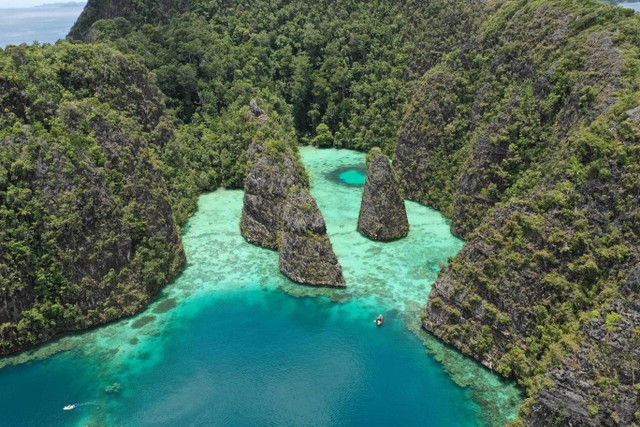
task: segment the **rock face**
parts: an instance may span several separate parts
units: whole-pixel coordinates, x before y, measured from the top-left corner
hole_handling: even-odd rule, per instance
[[[0,102],[1,124],[10,116],[16,125],[0,139],[0,170],[18,171],[0,183],[0,356],[44,342],[61,334],[103,324],[136,313],[179,273],[186,260],[163,174],[151,149],[159,150],[172,136],[161,123],[165,115],[162,97],[148,72],[114,50],[103,48],[98,56],[91,46],[68,45],[23,49],[22,56],[38,66],[31,70],[50,68],[53,81],[43,81],[38,76],[27,75],[20,83],[25,86],[11,85]],[[52,111],[58,123],[50,131],[42,125],[45,116],[42,111]],[[82,76],[70,78],[62,71],[71,66],[84,70]],[[46,100],[28,97],[30,93],[46,94]],[[111,91],[117,84],[127,81],[120,92]],[[63,88],[68,98],[61,102]]]
[[[306,181],[304,171],[299,161],[291,150],[281,150],[259,143],[253,143],[249,151],[250,167],[246,181],[243,208],[240,226],[242,234],[249,242],[273,249],[278,249],[278,235],[282,227],[284,207],[288,193],[294,187],[306,187]]]
[[[328,236],[324,219],[315,201],[305,189],[297,189],[288,197],[284,212],[284,220],[280,250],[279,266],[281,271],[294,281],[305,284],[338,287],[345,287],[345,282],[341,267],[333,250]]]
[[[249,104],[250,110],[255,120],[256,120],[261,124],[263,124],[267,122],[269,118],[265,110],[259,106],[256,100],[252,99]]]
[[[586,11],[534,0],[518,10],[499,11],[493,16],[504,23],[496,33],[482,31],[472,38],[471,53],[484,52],[490,60],[479,68],[469,63],[465,53],[457,61],[445,61],[428,70],[405,118],[394,161],[409,197],[440,208],[451,218],[453,231],[468,240],[432,288],[423,317],[424,328],[502,375],[517,379],[531,395],[522,412],[526,425],[629,425],[640,421],[636,372],[639,339],[637,297],[638,274],[631,271],[640,261],[638,242],[640,206],[640,182],[628,155],[639,146],[637,99],[615,104],[624,97],[623,69],[629,58],[611,26],[600,28],[575,26],[572,22],[588,20]],[[571,67],[575,78],[552,109],[545,102],[557,94],[556,77],[567,75],[563,60],[545,55],[553,48],[567,56],[580,51]],[[495,78],[499,69],[509,84],[498,83]],[[619,151],[622,155],[615,157],[605,154]],[[592,149],[600,144],[607,149]]]
[[[400,193],[400,188],[392,167],[386,157],[379,148],[373,148],[367,157],[367,175],[359,214],[357,230],[365,236],[375,240],[389,241],[404,237],[408,234],[409,226],[403,198]]]
[[[315,201],[307,191],[308,181],[302,165],[293,146],[271,142],[252,144],[249,151],[250,167],[246,182],[243,208],[240,227],[242,235],[250,242],[269,248],[280,250],[279,266],[281,271],[293,280],[304,284],[341,287],[345,285],[341,267],[333,250],[326,231],[325,221]]]
[[[640,406],[637,385],[640,380],[640,342],[638,335],[640,324],[640,265],[637,265],[621,287],[619,297],[606,309],[591,313],[590,317],[579,334],[580,342],[579,348],[564,359],[561,364],[548,373],[548,378],[553,382],[552,386],[539,392],[525,421],[528,425],[567,425],[606,426],[631,425],[640,423]],[[592,393],[597,388],[601,389],[601,393]]]

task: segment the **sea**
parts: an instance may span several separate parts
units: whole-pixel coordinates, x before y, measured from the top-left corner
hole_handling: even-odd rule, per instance
[[[348,288],[341,290],[295,285],[278,271],[278,253],[246,243],[239,231],[243,191],[222,189],[200,196],[198,210],[182,231],[188,263],[184,271],[146,310],[133,317],[88,331],[73,334],[0,361],[0,412],[3,426],[167,426],[186,425],[241,426],[271,425],[340,426],[499,426],[516,417],[522,391],[420,329],[420,316],[432,284],[444,264],[461,249],[463,242],[451,234],[449,222],[436,211],[412,202],[406,202],[411,231],[406,238],[389,243],[373,242],[355,231],[365,173],[364,154],[348,150],[301,147],[300,152],[311,177],[311,191],[324,215],[333,247],[342,265]],[[57,6],[22,9],[0,9],[0,47],[23,43],[54,43],[66,35],[83,6]],[[378,328],[373,321],[381,313],[386,322]],[[64,405],[79,404],[72,411],[64,411]]]
[[[635,2],[633,3],[620,3],[619,6],[635,10],[635,11],[640,12],[640,2]]]
[[[64,39],[72,26],[84,8],[85,3],[79,2],[48,4],[27,8],[6,8],[0,0],[0,48],[4,48],[9,45],[18,45],[22,43],[32,44],[36,41],[41,44],[48,43],[53,44],[60,39]]]

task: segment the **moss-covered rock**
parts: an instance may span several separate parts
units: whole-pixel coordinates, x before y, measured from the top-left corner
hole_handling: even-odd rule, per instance
[[[270,141],[264,143],[253,143],[249,151],[250,167],[246,181],[240,228],[242,234],[249,242],[273,249],[279,249],[279,238],[282,228],[284,216],[284,209],[287,196],[294,187],[306,187],[307,178],[295,148]]]
[[[358,231],[365,236],[375,240],[389,241],[404,237],[408,234],[409,226],[403,197],[402,197],[397,179],[388,159],[378,148],[373,148],[366,159],[367,177],[365,182],[359,214],[357,227]]]
[[[345,287],[345,282],[341,267],[335,254],[326,231],[326,225],[321,212],[312,196],[304,189],[295,189],[289,196],[283,213],[284,219],[280,249],[279,266],[281,271],[291,279],[302,284],[338,287]]]

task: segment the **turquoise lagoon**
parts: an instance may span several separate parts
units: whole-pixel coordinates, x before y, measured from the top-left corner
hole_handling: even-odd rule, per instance
[[[198,211],[184,229],[184,241],[189,266],[148,309],[137,316],[84,333],[65,337],[32,351],[0,360],[0,412],[4,426],[59,426],[78,425],[137,426],[218,425],[222,426],[297,425],[463,426],[500,425],[513,416],[522,397],[517,389],[420,330],[419,314],[441,264],[460,249],[462,242],[450,234],[448,222],[435,211],[414,203],[406,202],[411,228],[408,238],[390,243],[379,243],[363,238],[355,231],[364,175],[364,154],[345,150],[304,148],[300,150],[311,177],[312,191],[326,219],[329,235],[345,272],[347,290],[318,289],[291,284],[277,269],[277,253],[245,243],[238,230],[243,192],[222,190],[201,196]],[[377,329],[372,320],[380,313],[385,314],[386,323]],[[64,405],[76,402],[83,404],[73,411],[62,411]]]

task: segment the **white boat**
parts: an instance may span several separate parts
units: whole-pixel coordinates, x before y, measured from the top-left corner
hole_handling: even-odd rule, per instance
[[[80,404],[79,403],[75,403],[73,404],[68,405],[64,407],[63,406],[63,410],[72,410],[80,406]]]

